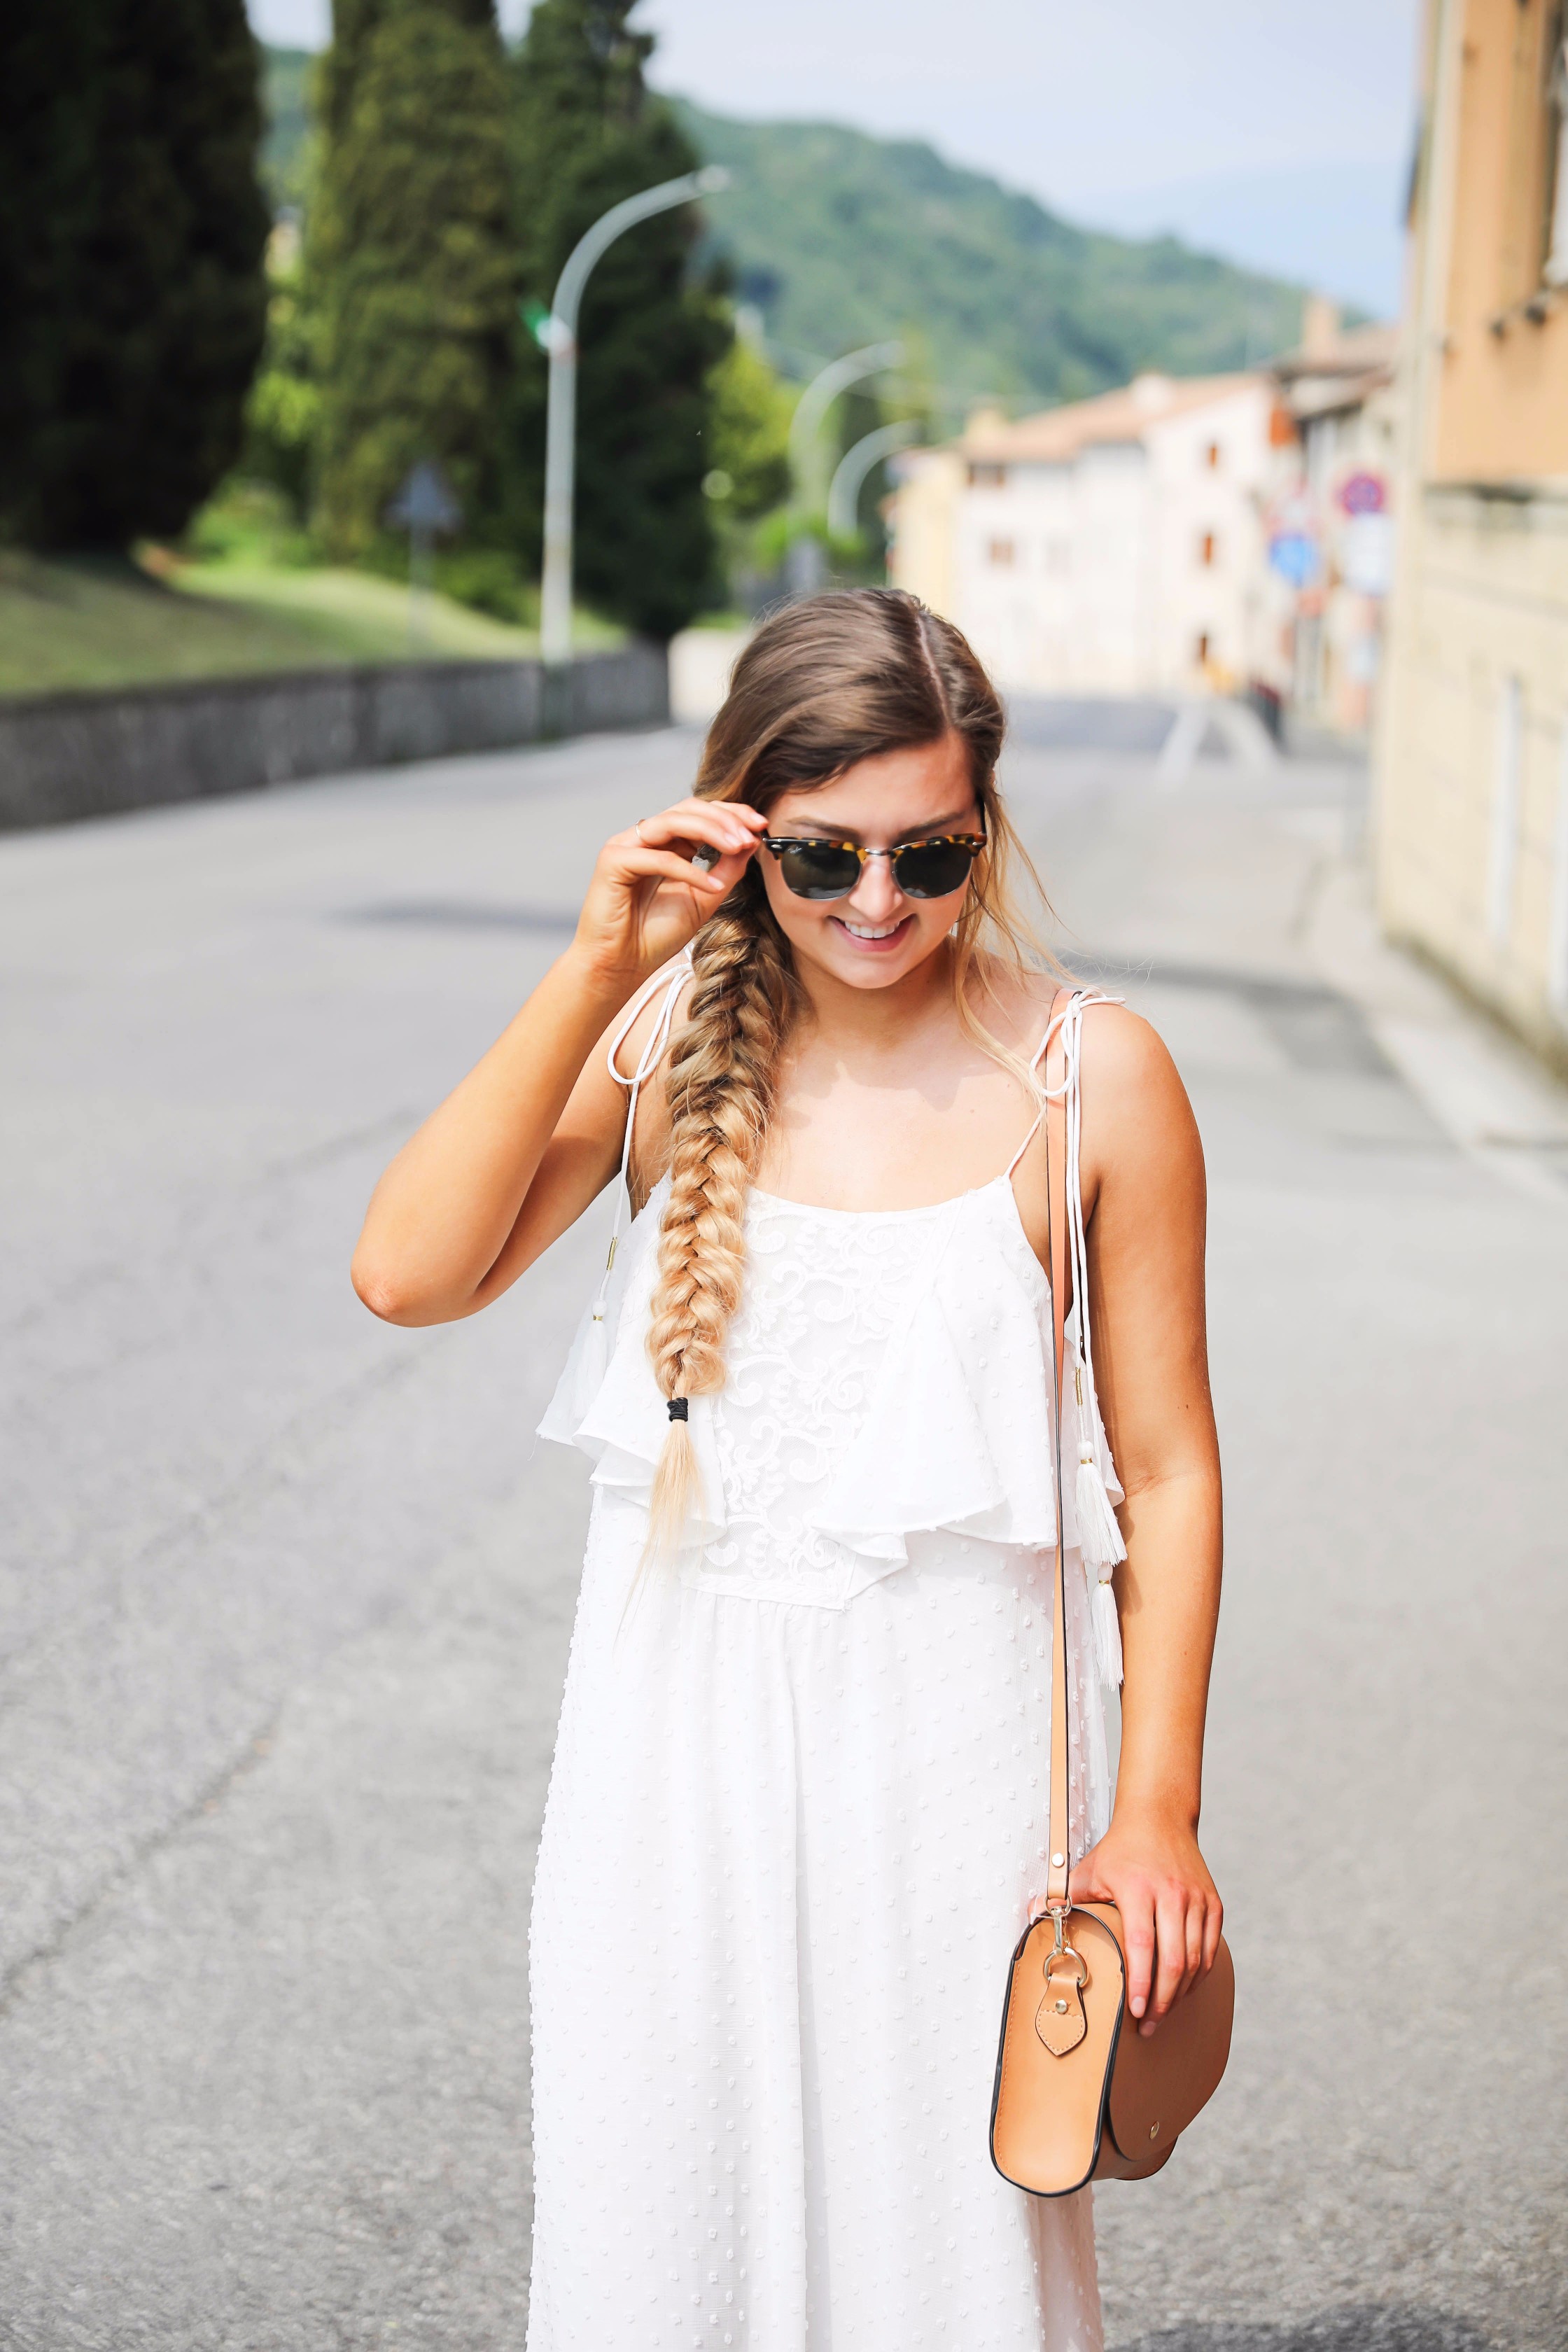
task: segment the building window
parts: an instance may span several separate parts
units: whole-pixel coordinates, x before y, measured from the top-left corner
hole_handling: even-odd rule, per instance
[[[968,478],[970,486],[973,488],[1001,488],[1005,487],[1007,476],[1005,465],[976,462],[969,466]]]
[[[1015,542],[1010,539],[997,538],[990,541],[988,548],[988,560],[994,566],[1011,567],[1016,559]]]
[[[1203,534],[1200,539],[1198,559],[1200,567],[1208,568],[1215,564],[1216,553],[1216,541],[1215,533],[1211,531]]]
[[[1553,850],[1547,987],[1549,1003],[1559,1020],[1568,1026],[1568,721],[1564,723],[1560,740],[1557,806]]]
[[[1218,442],[1212,442],[1207,445],[1205,456],[1205,464],[1209,470],[1217,470],[1221,463],[1221,449]]]
[[[1547,128],[1544,185],[1544,258],[1542,274],[1547,285],[1568,285],[1568,44],[1562,8],[1554,11],[1549,37],[1546,89]]]
[[[1487,904],[1488,929],[1495,947],[1505,948],[1511,931],[1518,854],[1524,733],[1523,692],[1518,677],[1505,678],[1499,702],[1498,730],[1488,870]]]

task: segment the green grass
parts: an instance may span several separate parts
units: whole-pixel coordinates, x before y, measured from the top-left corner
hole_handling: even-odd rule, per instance
[[[324,657],[364,661],[428,658],[516,659],[537,652],[537,636],[433,594],[428,598],[419,643],[410,642],[410,597],[405,585],[382,578],[336,568],[281,568],[237,562],[184,564],[171,575],[171,584],[181,597],[223,607],[247,609],[253,614],[311,635],[326,650]]]
[[[437,596],[430,598],[425,642],[410,648],[407,591],[392,582],[350,572],[239,562],[205,562],[176,566],[154,579],[128,563],[47,560],[0,551],[0,694],[6,697],[226,677],[358,662],[525,657],[537,653],[537,637]],[[599,650],[624,642],[624,635],[591,615],[579,614],[578,643],[583,651]]]

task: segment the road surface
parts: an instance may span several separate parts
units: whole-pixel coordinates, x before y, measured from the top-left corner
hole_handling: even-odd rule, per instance
[[[0,2341],[23,2352],[521,2351],[528,2265],[527,1903],[586,1507],[584,1465],[530,1436],[604,1242],[598,1212],[491,1314],[447,1331],[384,1329],[352,1297],[345,1265],[365,1195],[389,1151],[486,1044],[561,946],[598,839],[685,787],[696,739],[675,730],[337,782],[0,842],[0,971],[5,985],[6,1502],[0,1615]],[[1226,1897],[1241,1992],[1236,2053],[1223,2095],[1159,2181],[1099,2198],[1109,2344],[1140,2352],[1559,2352],[1568,2335],[1565,1862],[1568,1183],[1550,1133],[1477,1150],[1400,1076],[1432,992],[1367,945],[1352,859],[1363,781],[1353,767],[1159,766],[1137,727],[1087,746],[1026,717],[1008,781],[1055,903],[1063,952],[1126,992],[1168,1036],[1195,1101],[1212,1168],[1212,1345],[1229,1499],[1228,1594],[1216,1675],[1205,1842]],[[1380,971],[1390,1005],[1341,989],[1340,970]]]

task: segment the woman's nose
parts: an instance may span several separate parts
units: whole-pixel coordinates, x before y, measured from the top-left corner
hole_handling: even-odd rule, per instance
[[[862,866],[860,879],[847,902],[858,918],[869,922],[887,921],[902,904],[902,896],[893,877],[891,859],[884,855],[873,855],[867,857]]]

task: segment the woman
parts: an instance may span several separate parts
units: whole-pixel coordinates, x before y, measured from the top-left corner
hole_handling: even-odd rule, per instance
[[[495,1046],[392,1164],[375,1193],[353,1265],[359,1295],[381,1316],[417,1326],[487,1307],[620,1174],[640,1210],[612,1259],[543,1428],[594,1455],[595,1507],[535,1889],[531,1936],[538,2188],[530,2351],[1095,2352],[1100,2332],[1089,2200],[1033,2200],[990,2168],[987,2115],[1005,1966],[1045,1867],[1052,1489],[1046,1177],[1037,1071],[1055,992],[1011,915],[1005,872],[1017,851],[994,782],[1004,717],[960,633],[899,593],[864,590],[796,604],[757,632],[707,740],[694,796],[614,837],[600,853],[574,941]],[[1118,1902],[1129,1938],[1131,2008],[1146,2033],[1214,1958],[1221,1906],[1196,1843],[1203,1724],[1219,1578],[1219,1480],[1204,1349],[1202,1154],[1180,1081],[1153,1032],[1114,1003],[1080,992],[1060,1023],[1083,1219],[1066,1400],[1072,1608],[1075,1895]],[[1110,1814],[1100,1685],[1119,1671],[1112,1569],[1126,1662],[1118,1799]]]

